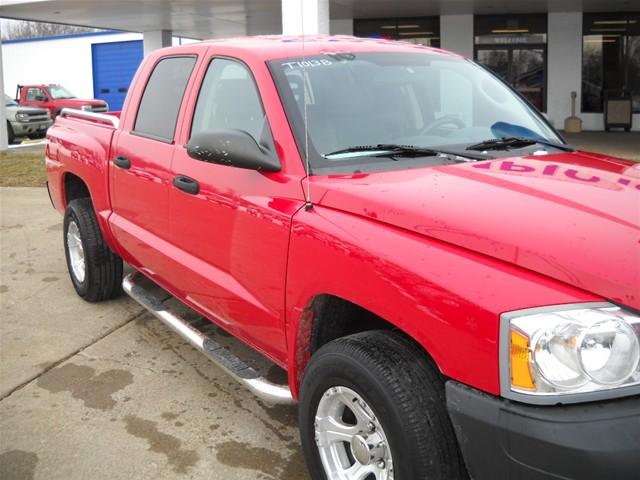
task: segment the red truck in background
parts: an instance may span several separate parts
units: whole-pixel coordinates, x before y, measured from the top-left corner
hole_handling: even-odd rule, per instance
[[[145,58],[132,83],[120,118],[65,109],[47,133],[48,186],[54,207],[64,214],[64,247],[73,288],[87,301],[105,300],[125,291],[265,401],[298,402],[301,442],[313,480],[385,480],[533,478],[635,478],[640,466],[640,168],[631,161],[573,150],[529,103],[485,68],[454,54],[415,45],[347,37],[258,37],[206,42],[156,51]],[[271,383],[153,293],[149,280],[288,371],[288,386]],[[137,270],[123,279],[123,259]]]
[[[109,108],[108,104],[102,100],[92,99],[82,99],[78,98],[61,85],[51,84],[40,84],[36,85],[17,85],[16,100],[21,106],[25,106],[45,108],[49,110],[53,119],[61,112],[63,108],[69,108],[98,113],[103,113],[108,112]]]

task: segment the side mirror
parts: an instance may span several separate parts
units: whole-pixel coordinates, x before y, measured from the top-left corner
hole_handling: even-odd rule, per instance
[[[47,101],[47,97],[43,95],[36,95],[35,97],[35,101],[41,102],[45,102]]]
[[[186,146],[187,154],[192,158],[201,161],[247,169],[272,172],[276,172],[281,170],[280,162],[274,150],[258,145],[252,136],[245,131],[232,129],[220,129],[196,133]]]

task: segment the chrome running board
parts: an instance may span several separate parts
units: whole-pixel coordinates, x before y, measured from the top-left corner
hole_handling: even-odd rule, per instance
[[[244,361],[204,332],[197,328],[195,323],[184,318],[162,299],[157,296],[142,284],[146,278],[137,271],[126,276],[123,280],[123,290],[136,301],[204,354],[233,378],[246,387],[260,399],[275,404],[295,404],[288,385],[275,384],[261,375]]]

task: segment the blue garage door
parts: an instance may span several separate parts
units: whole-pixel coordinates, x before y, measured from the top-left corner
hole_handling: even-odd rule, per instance
[[[135,73],[143,58],[143,41],[133,41],[92,44],[93,79],[94,97],[106,101],[109,105],[111,111],[117,111],[121,110],[129,87]]]

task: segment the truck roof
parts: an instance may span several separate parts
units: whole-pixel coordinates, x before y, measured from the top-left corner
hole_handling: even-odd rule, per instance
[[[265,61],[288,58],[298,58],[304,55],[310,56],[328,53],[363,51],[403,51],[410,52],[423,51],[463,58],[456,54],[435,48],[406,42],[372,38],[363,38],[343,35],[337,36],[323,35],[303,36],[265,35],[267,36],[248,36],[223,39],[211,39],[196,44],[192,44],[160,50],[164,52],[173,51],[177,53],[185,49],[191,48],[195,45],[208,46],[214,46],[246,52]]]

